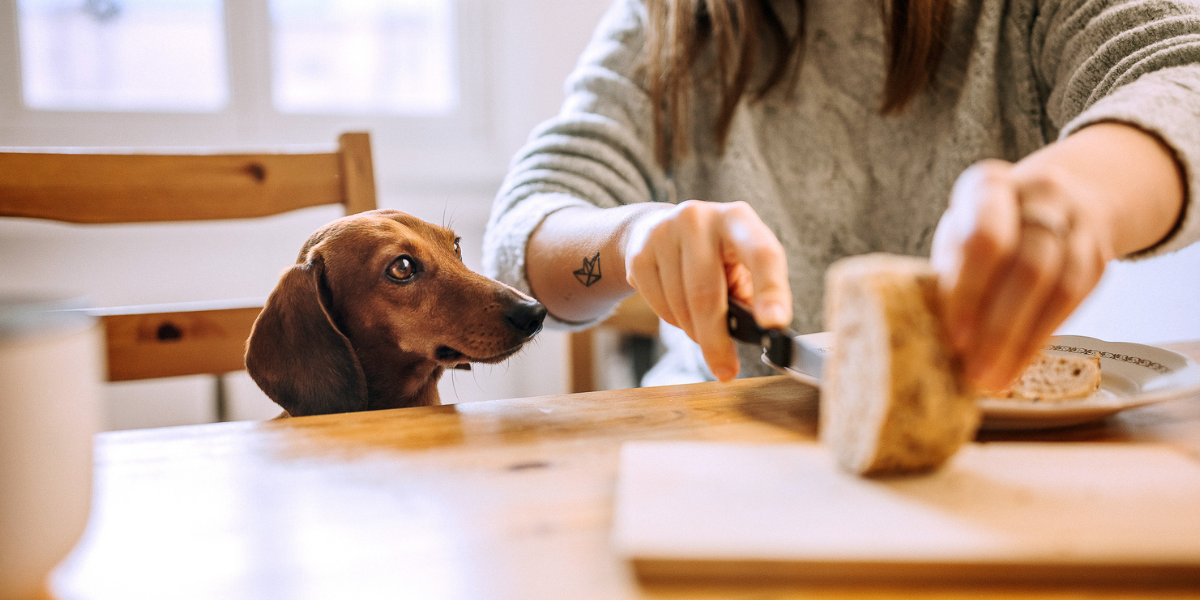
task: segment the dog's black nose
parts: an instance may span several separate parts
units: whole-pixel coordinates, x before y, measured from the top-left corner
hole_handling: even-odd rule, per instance
[[[505,316],[508,323],[518,332],[528,337],[533,335],[540,331],[547,312],[546,308],[537,301],[531,300],[527,301],[520,301],[510,308]]]

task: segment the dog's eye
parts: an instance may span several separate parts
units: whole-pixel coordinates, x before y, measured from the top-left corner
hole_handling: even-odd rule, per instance
[[[387,270],[388,277],[396,281],[406,281],[415,275],[418,271],[418,266],[415,260],[411,256],[404,255],[395,259],[389,266]]]

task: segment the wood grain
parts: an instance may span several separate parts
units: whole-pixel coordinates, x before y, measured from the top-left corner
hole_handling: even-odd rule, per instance
[[[612,512],[620,449],[627,440],[721,441],[760,444],[813,442],[816,434],[816,390],[784,377],[483,402],[446,406],[102,434],[97,439],[97,492],[91,533],[54,587],[59,599],[101,599],[178,598],[473,598],[518,599],[733,598],[749,599],[852,598],[1195,598],[1197,588],[1148,585],[1117,587],[1102,584],[1042,585],[827,584],[673,585],[641,583],[611,545]],[[988,440],[1078,443],[1164,444],[1190,453],[1200,441],[1200,397],[1130,411],[1101,422],[1057,431],[988,433]],[[1188,351],[1200,356],[1200,343],[1190,343]]]
[[[0,153],[0,215],[36,218],[83,224],[208,220],[261,217],[313,206],[341,203],[338,154],[156,155]]]
[[[244,370],[245,345],[254,322],[262,307],[243,308],[114,314],[101,316],[106,332],[106,348],[108,360],[108,380],[113,382],[201,374],[219,374]]]

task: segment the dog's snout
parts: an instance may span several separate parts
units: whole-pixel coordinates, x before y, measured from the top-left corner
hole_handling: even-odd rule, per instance
[[[507,323],[524,336],[531,336],[539,332],[548,310],[539,302],[532,300],[518,302],[512,306],[505,316]]]

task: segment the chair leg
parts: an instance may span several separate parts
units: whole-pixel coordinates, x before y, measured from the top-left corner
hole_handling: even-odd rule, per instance
[[[216,422],[225,422],[229,420],[230,416],[230,411],[227,386],[223,374],[214,375],[214,398],[215,418]]]
[[[594,333],[590,329],[571,333],[569,338],[570,344],[570,358],[571,370],[570,393],[577,393],[593,391],[597,390],[597,383],[594,342]]]

